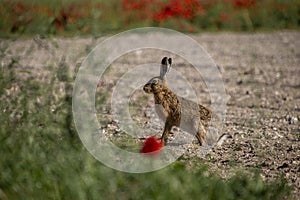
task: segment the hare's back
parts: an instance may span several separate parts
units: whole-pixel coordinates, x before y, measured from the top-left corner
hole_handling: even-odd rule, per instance
[[[208,108],[204,106],[190,100],[180,97],[179,100],[181,103],[182,111],[181,109],[182,114],[181,112],[182,117],[188,119],[186,120],[199,119],[202,121],[210,121],[212,114],[211,110]]]

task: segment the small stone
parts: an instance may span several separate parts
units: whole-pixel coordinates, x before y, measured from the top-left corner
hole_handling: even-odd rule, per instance
[[[276,74],[276,78],[280,78],[281,75],[278,71]]]
[[[298,118],[296,117],[291,117],[288,119],[290,125],[291,124],[296,124],[298,122]]]
[[[280,169],[289,167],[290,166],[286,163],[283,163],[283,164],[277,167],[277,169]]]

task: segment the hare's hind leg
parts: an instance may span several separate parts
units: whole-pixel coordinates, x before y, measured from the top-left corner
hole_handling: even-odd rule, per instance
[[[201,146],[203,146],[205,143],[206,139],[207,131],[201,122],[200,124],[199,122],[198,126],[198,130],[196,136]]]
[[[161,139],[161,140],[165,146],[167,143],[168,136],[171,131],[172,125],[166,121],[163,133]]]

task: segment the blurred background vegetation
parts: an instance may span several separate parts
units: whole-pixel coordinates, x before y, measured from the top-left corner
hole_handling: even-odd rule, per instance
[[[105,166],[93,158],[82,145],[73,124],[71,106],[72,84],[75,77],[69,75],[68,67],[59,66],[45,66],[49,73],[49,79],[39,80],[34,74],[28,78],[18,76],[18,58],[11,57],[11,62],[0,68],[0,153],[0,199],[69,199],[223,199],[279,199],[289,196],[290,190],[285,180],[280,178],[271,182],[264,182],[257,171],[249,174],[244,172],[239,173],[225,180],[216,175],[209,172],[203,160],[199,158],[180,159],[170,166],[160,171],[144,174],[129,174],[116,171]],[[186,0],[142,0],[138,1],[128,0],[81,0],[48,0],[1,0],[0,5],[0,37],[29,36],[39,34],[64,36],[103,35],[143,26],[157,26],[171,28],[179,31],[193,33],[204,31],[247,31],[289,29],[299,29],[299,0],[216,0],[208,1]],[[4,58],[7,47],[5,42],[0,44],[0,57]]]
[[[147,26],[157,26],[169,28],[184,32],[216,31],[220,30],[239,31],[273,30],[276,29],[298,29],[300,22],[300,0],[213,0],[209,1],[205,0],[153,0],[110,0],[52,0],[4,0],[0,2],[0,29],[2,35],[17,34],[53,34],[76,35],[88,34],[97,35],[121,31],[136,27]]]

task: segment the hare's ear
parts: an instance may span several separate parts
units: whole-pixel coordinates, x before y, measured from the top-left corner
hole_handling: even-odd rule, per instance
[[[169,71],[171,67],[172,61],[172,59],[170,58],[164,57],[161,62],[160,77],[163,81],[165,79],[166,75]]]

